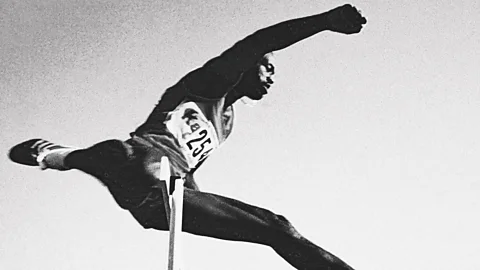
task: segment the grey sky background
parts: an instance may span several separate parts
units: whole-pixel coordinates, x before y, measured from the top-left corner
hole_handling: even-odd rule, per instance
[[[480,246],[480,162],[479,127],[480,104],[479,1],[352,1],[370,21],[360,35],[348,36],[324,32],[276,54],[277,82],[265,101],[253,108],[237,104],[236,122],[232,136],[204,165],[196,177],[203,190],[228,196],[270,209],[287,217],[307,238],[337,255],[357,269],[380,270],[423,270],[479,270],[478,253]],[[1,90],[0,127],[2,133],[0,166],[0,269],[165,269],[168,233],[142,229],[128,212],[121,210],[105,188],[93,178],[77,171],[59,172],[38,170],[13,164],[6,155],[11,146],[26,139],[40,137],[62,144],[83,147],[111,138],[127,139],[129,132],[144,121],[164,90],[190,71],[252,32],[280,21],[322,12],[345,3],[338,1],[170,1],[32,1],[4,1],[0,4],[0,86]],[[185,269],[293,269],[267,247],[185,235]]]

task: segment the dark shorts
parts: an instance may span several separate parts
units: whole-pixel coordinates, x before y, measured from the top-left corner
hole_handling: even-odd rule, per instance
[[[165,204],[167,192],[165,188],[165,184],[156,177],[159,173],[161,157],[165,156],[169,158],[172,176],[185,177],[189,170],[186,162],[179,151],[175,139],[165,135],[149,135],[140,136],[134,135],[126,141],[110,140],[99,143],[89,148],[77,151],[69,155],[68,163],[74,168],[81,170],[95,177],[107,187],[119,206],[131,212],[132,214],[144,228],[167,229]]]
[[[186,162],[179,150],[179,148],[175,141],[170,136],[154,135],[134,136],[126,143],[148,150],[143,162],[143,166],[148,175],[158,175],[159,164],[161,157],[166,156],[169,158],[172,176],[185,178],[189,170]],[[158,179],[155,178],[155,184],[149,186],[148,193],[139,205],[129,210],[138,222],[145,228],[153,228],[161,230],[168,230],[168,225],[166,217],[166,209],[165,205],[168,204],[168,195],[165,183],[158,183]]]

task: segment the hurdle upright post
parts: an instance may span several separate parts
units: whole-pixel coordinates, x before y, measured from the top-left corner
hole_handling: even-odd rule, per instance
[[[168,270],[179,270],[181,266],[181,238],[183,210],[183,204],[184,186],[183,179],[176,176],[172,177],[170,171],[170,164],[168,158],[164,156],[161,160],[160,173],[160,180],[166,181],[167,191],[169,195],[170,210],[169,217],[169,242],[168,265]]]

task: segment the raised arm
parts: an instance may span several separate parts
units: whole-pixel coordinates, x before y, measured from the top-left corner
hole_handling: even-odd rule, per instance
[[[195,95],[207,98],[219,98],[225,95],[235,84],[243,73],[250,68],[257,64],[261,57],[267,53],[283,49],[298,42],[322,31],[327,30],[347,34],[351,34],[360,32],[362,25],[366,23],[366,19],[362,17],[356,8],[350,5],[345,5],[326,12],[316,15],[290,20],[259,30],[240,41],[217,57],[210,60],[202,67],[191,72],[182,80],[190,91]]]

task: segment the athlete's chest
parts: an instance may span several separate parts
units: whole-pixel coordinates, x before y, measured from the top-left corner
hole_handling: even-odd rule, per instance
[[[222,104],[210,103],[204,104],[191,101],[178,105],[166,118],[165,123],[168,130],[177,140],[180,146],[180,149],[184,156],[188,164],[191,169],[195,168],[210,155],[216,149],[223,143],[230,133],[233,125],[233,111],[232,107],[224,109]]]

